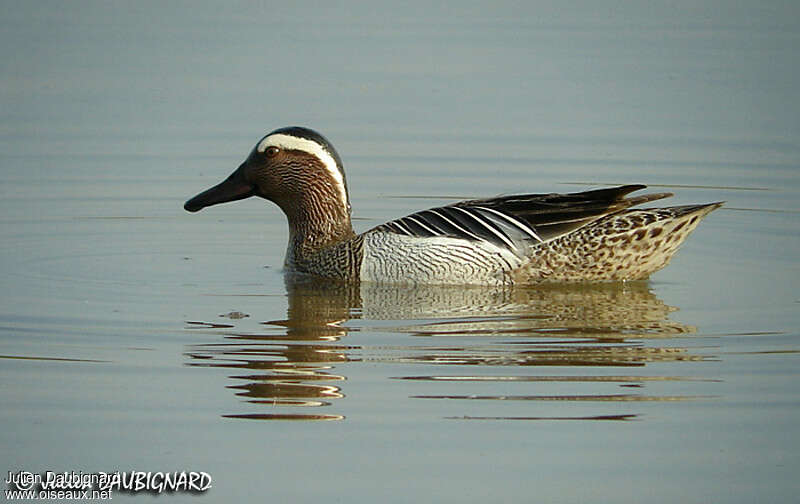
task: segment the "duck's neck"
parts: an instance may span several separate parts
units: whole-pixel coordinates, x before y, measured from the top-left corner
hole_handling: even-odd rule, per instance
[[[310,259],[321,250],[353,238],[355,234],[352,228],[349,205],[332,194],[324,194],[316,192],[304,192],[295,199],[281,206],[287,216],[290,234],[286,258],[286,265],[290,267],[296,264]]]

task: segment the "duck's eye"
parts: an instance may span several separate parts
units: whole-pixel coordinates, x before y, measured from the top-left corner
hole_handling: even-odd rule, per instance
[[[280,150],[279,148],[274,146],[269,146],[265,151],[265,155],[268,157],[274,157]]]

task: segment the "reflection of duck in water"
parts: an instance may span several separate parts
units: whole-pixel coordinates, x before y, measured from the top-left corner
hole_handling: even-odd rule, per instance
[[[633,185],[569,194],[531,194],[467,201],[420,212],[389,222],[356,236],[351,225],[349,196],[341,160],[332,145],[321,135],[307,128],[292,127],[276,130],[261,139],[245,161],[227,180],[187,201],[184,209],[194,212],[212,205],[257,195],[275,202],[289,218],[290,238],[286,260],[287,270],[350,281],[364,280],[384,283],[501,285],[553,282],[639,280],[664,267],[699,221],[722,203],[647,209],[629,209],[637,205],[672,195],[664,193],[625,197],[646,186]]]
[[[652,361],[699,360],[703,357],[689,354],[685,349],[643,344],[647,340],[694,332],[694,328],[667,319],[674,309],[656,298],[645,282],[524,288],[456,288],[447,286],[395,287],[372,284],[320,283],[306,276],[287,277],[288,302],[287,319],[262,323],[260,330],[248,332],[236,329],[233,324],[247,324],[246,319],[236,319],[227,330],[214,330],[229,341],[195,346],[187,352],[191,365],[239,369],[232,388],[249,403],[262,404],[270,410],[226,416],[263,419],[336,419],[339,415],[298,412],[297,407],[329,406],[337,398],[342,396],[343,364],[368,360],[371,364],[444,365],[451,371],[465,365],[461,381],[496,379],[534,381],[531,375],[519,376],[521,369],[530,372],[541,366],[560,366],[574,370],[582,367],[584,381],[609,381],[608,377],[587,374],[592,369],[641,367]],[[398,344],[390,347],[346,344],[342,341],[352,329],[363,331],[376,320],[394,320],[398,323],[380,322],[380,330],[415,336],[412,342],[398,335]],[[655,377],[616,376],[617,382],[638,383]],[[572,370],[565,372],[564,381],[580,381]],[[290,414],[274,407],[292,407]],[[480,377],[479,369],[485,369],[490,376]]]

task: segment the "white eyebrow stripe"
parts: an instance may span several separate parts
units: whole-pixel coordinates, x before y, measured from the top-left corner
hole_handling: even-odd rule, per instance
[[[347,194],[344,179],[341,171],[332,155],[318,143],[312,140],[284,134],[278,133],[266,136],[257,144],[256,149],[258,153],[264,153],[268,147],[272,146],[288,150],[297,150],[309,153],[317,157],[323,164],[326,170],[334,180],[339,191],[343,202],[347,203]]]
[[[510,249],[514,250],[516,248],[514,245],[504,234],[497,230],[489,223],[463,208],[457,207],[452,207],[456,210],[458,210],[467,215],[477,222],[496,236],[507,245]]]
[[[496,215],[502,218],[502,219],[511,223],[516,227],[528,234],[538,241],[543,242],[544,240],[538,236],[535,232],[532,227],[528,226],[509,216],[493,209],[486,207],[480,206],[476,206],[473,208],[484,210]]]

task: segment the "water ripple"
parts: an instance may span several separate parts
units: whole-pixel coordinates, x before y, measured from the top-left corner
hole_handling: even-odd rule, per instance
[[[228,312],[226,323],[197,321],[187,322],[187,328],[212,337],[212,341],[189,345],[185,353],[188,366],[250,371],[231,373],[225,386],[244,402],[247,412],[222,412],[225,418],[268,420],[344,420],[347,415],[300,413],[297,408],[341,408],[338,401],[345,396],[347,374],[363,372],[354,366],[372,365],[380,378],[407,382],[405,400],[464,401],[481,405],[482,414],[441,415],[445,418],[480,420],[630,420],[639,418],[640,411],[597,411],[590,414],[499,414],[498,405],[508,402],[535,404],[547,402],[578,403],[616,404],[668,403],[714,399],[715,395],[688,392],[677,383],[716,383],[718,378],[686,375],[686,364],[718,360],[713,350],[696,342],[696,328],[668,318],[676,309],[657,298],[645,282],[588,286],[549,286],[523,289],[489,288],[406,288],[373,286],[320,285],[291,278],[287,280],[288,302],[287,319],[250,323],[241,312]],[[431,366],[461,367],[466,372],[450,374],[429,373]],[[429,371],[397,375],[388,371],[398,367]],[[637,374],[609,373],[605,370],[638,368]],[[608,387],[636,389],[642,393],[618,393]],[[448,391],[424,390],[437,384],[448,385]],[[550,373],[536,373],[541,369],[558,370]],[[655,386],[659,394],[643,390]]]

